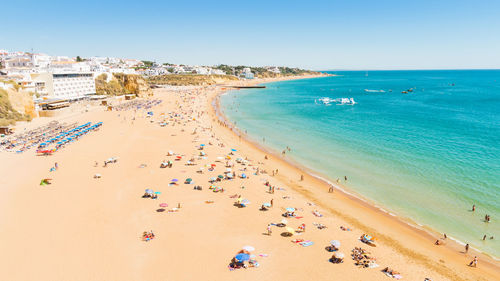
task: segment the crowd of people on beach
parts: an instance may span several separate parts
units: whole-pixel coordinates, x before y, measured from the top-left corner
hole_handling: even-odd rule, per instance
[[[118,111],[138,110],[143,109],[150,109],[155,106],[159,105],[163,101],[160,99],[134,99],[127,102],[120,103],[119,105],[113,106],[113,110]]]
[[[206,179],[206,189],[203,182],[198,184],[190,177],[172,178],[168,186],[173,188],[183,185],[194,186],[189,192],[211,192],[230,197],[233,206],[264,212],[282,207],[279,218],[262,226],[269,237],[274,237],[272,232],[280,230],[282,239],[290,239],[295,244],[305,247],[314,245],[313,241],[295,237],[319,230],[330,232],[326,224],[313,222],[314,227],[308,228],[303,219],[305,215],[318,220],[324,219],[324,214],[311,202],[303,208],[291,203],[292,207],[284,207],[291,194],[274,178],[280,174],[278,169],[272,169],[269,174],[260,163],[242,155],[234,148],[227,148],[226,144],[214,134],[211,128],[203,127],[199,119],[205,112],[198,112],[192,108],[184,108],[177,102],[175,110],[158,114],[158,124],[165,126],[179,126],[182,133],[190,122],[196,122],[196,128],[192,131],[193,141],[193,152],[191,157],[170,150],[164,155],[159,167],[155,165],[152,169],[162,169],[166,173],[171,173],[173,166],[183,165],[184,169]],[[69,125],[54,123],[23,134],[1,145],[10,149],[23,145],[24,150],[36,145],[39,150],[47,148],[50,144],[56,144],[57,149],[87,133],[100,127],[102,122],[93,125],[89,122],[81,125],[74,123]],[[224,183],[228,181],[239,183],[240,189],[244,190],[249,178],[264,178],[262,189],[271,195],[280,194],[271,199],[255,206],[239,192],[227,194]],[[228,269],[232,271],[237,269],[256,268],[260,266],[252,246],[245,246],[230,257]],[[147,118],[155,116],[152,110],[156,106],[161,104],[161,100],[148,100],[136,99],[114,107],[117,111],[148,110]],[[371,253],[360,247],[356,247],[350,251],[354,266],[362,268],[375,268],[379,266]],[[146,188],[141,198],[156,200],[148,203],[161,206],[155,212],[168,214],[182,211],[181,203],[177,203],[177,207],[166,210],[168,203],[160,203],[161,193],[158,189]],[[340,241],[334,240],[324,249],[331,254],[325,255],[325,259],[334,264],[344,263],[344,255],[340,250]],[[367,234],[362,234],[358,239],[353,235],[352,240],[362,245],[375,247],[375,238]],[[398,279],[402,278],[401,273],[386,266],[382,271],[385,275]],[[156,238],[152,230],[143,232],[140,240],[148,242]],[[179,96],[188,105],[196,93],[187,91]],[[208,155],[209,147],[217,147],[225,150],[225,154]],[[104,161],[104,167],[117,162],[117,156]],[[343,231],[354,231],[349,227],[343,225],[339,228]],[[469,266],[478,266],[476,256]],[[50,184],[51,179],[42,179],[44,185]],[[205,200],[205,204],[213,204],[214,200]],[[144,163],[138,168],[148,168]],[[287,147],[283,154],[292,150]],[[300,175],[301,183],[306,179]],[[436,245],[443,243],[438,239]],[[333,192],[333,186],[331,186],[329,192]],[[56,162],[54,172],[58,168]],[[268,257],[265,253],[260,257]],[[263,161],[268,159],[267,154]],[[490,220],[488,215],[485,220]]]

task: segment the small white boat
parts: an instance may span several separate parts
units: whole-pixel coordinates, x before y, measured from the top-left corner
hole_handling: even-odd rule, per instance
[[[383,93],[386,91],[382,90],[376,90],[366,89],[363,91],[370,93]]]

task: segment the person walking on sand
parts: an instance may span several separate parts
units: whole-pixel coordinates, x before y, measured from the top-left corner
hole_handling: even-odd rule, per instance
[[[58,168],[58,164],[56,161],[54,165],[55,169],[56,171]]]
[[[272,232],[271,224],[268,224],[267,229],[267,235],[270,236],[271,236]]]
[[[478,260],[476,255],[474,258],[469,264],[470,267],[477,267],[477,264]]]
[[[271,199],[270,202],[271,207],[273,207],[273,199]]]
[[[275,188],[276,187],[272,186],[271,194],[274,194]]]
[[[472,207],[472,211],[474,212],[476,208],[475,203]]]
[[[469,248],[469,244],[467,243],[465,246],[465,253],[468,253]]]
[[[305,180],[304,179],[304,176],[302,174],[300,180],[301,181]]]
[[[333,193],[334,190],[332,185],[330,185],[329,190],[328,192],[331,193]]]
[[[445,240],[446,238],[447,240],[447,236],[445,232],[443,236]]]

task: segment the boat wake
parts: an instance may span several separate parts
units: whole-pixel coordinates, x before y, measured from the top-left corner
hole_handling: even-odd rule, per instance
[[[338,105],[353,105],[358,103],[356,102],[355,102],[353,98],[341,98],[333,99],[328,97],[324,97],[315,100],[315,104],[326,105],[324,106],[329,106],[333,104]]]

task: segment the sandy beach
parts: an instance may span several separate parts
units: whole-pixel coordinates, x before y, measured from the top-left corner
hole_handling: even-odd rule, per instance
[[[463,247],[428,230],[420,230],[379,210],[370,204],[340,191],[344,186],[335,187],[331,194],[326,183],[310,175],[309,171],[291,164],[271,151],[267,151],[235,133],[229,124],[221,122],[213,105],[228,87],[222,86],[205,87],[175,87],[155,89],[153,99],[162,100],[160,104],[148,110],[105,111],[105,107],[96,106],[87,112],[36,120],[39,125],[58,119],[68,122],[103,122],[103,127],[49,156],[36,156],[35,149],[19,154],[0,151],[1,178],[0,211],[0,269],[3,280],[286,280],[392,280],[382,270],[387,267],[399,272],[404,280],[500,280],[500,268],[498,262],[473,250],[463,254]],[[228,266],[235,255],[246,245],[252,245],[258,266],[231,270]],[[371,267],[357,266],[351,256],[352,250],[360,247],[367,251]],[[334,252],[325,251],[331,240],[340,241],[339,251],[345,255],[342,263],[334,264],[328,261]],[[294,217],[286,217],[286,227],[271,226],[272,233],[268,235],[268,225],[281,223],[287,208],[295,208]],[[363,233],[376,237],[375,247],[359,241]],[[209,183],[211,178],[227,174],[235,173],[235,178]],[[159,193],[157,199],[143,198],[146,188]],[[150,241],[143,241],[142,233],[152,231],[156,237]],[[476,268],[466,266],[475,256],[480,259]],[[52,178],[52,185],[39,185],[42,178]],[[163,161],[172,161],[172,168],[159,168]],[[116,156],[117,162],[104,166],[103,161]],[[295,235],[286,237],[287,227],[294,229]],[[244,85],[273,81],[256,79]],[[261,206],[272,201],[267,211],[260,210]],[[244,202],[245,207],[238,206],[238,196]],[[433,245],[438,238],[446,245]],[[59,169],[50,172],[56,161]],[[296,231],[304,223],[306,231]]]

